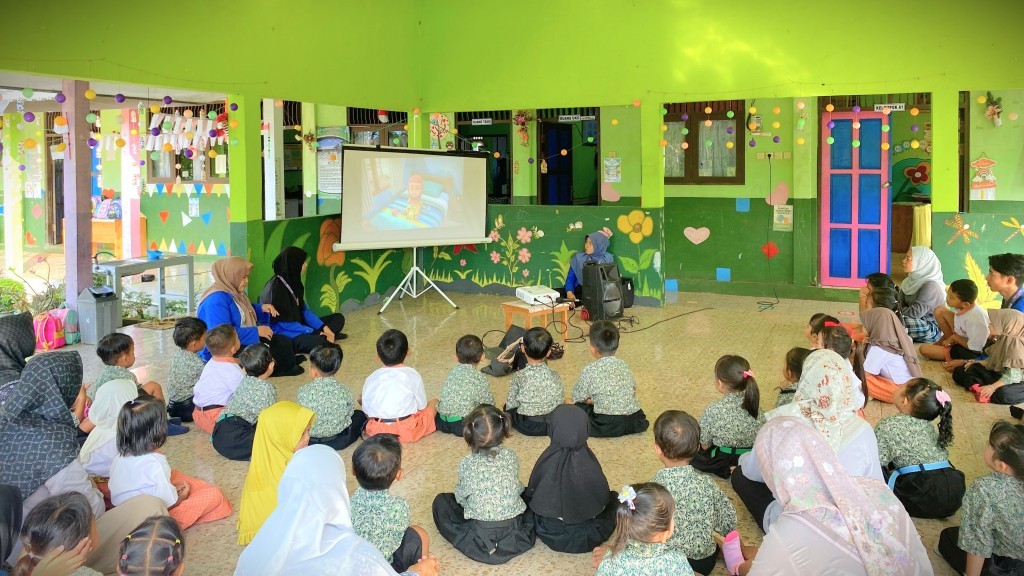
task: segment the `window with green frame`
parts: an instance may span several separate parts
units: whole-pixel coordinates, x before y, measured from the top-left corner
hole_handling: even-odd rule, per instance
[[[664,118],[665,132],[665,184],[670,185],[734,184],[741,185],[745,182],[744,166],[745,104],[742,100],[665,104],[667,112]]]

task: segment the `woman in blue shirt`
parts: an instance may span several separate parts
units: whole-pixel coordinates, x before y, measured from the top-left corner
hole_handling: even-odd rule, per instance
[[[274,276],[267,282],[260,296],[261,303],[272,306],[278,313],[269,324],[276,334],[280,334],[290,337],[293,341],[295,353],[307,354],[321,344],[347,338],[342,331],[345,324],[345,317],[340,313],[335,313],[322,318],[311,312],[305,302],[302,278],[306,271],[308,256],[304,250],[293,245],[283,249],[273,262]]]
[[[607,252],[610,241],[611,232],[607,227],[587,235],[584,246],[584,251],[575,253],[570,260],[564,291],[566,297],[571,301],[577,298],[576,292],[580,292],[582,288],[583,276],[583,267],[587,262],[606,263],[614,263],[614,256]]]
[[[264,304],[257,309],[249,300],[245,292],[253,265],[240,257],[228,257],[215,262],[210,270],[215,282],[204,293],[200,299],[196,316],[204,321],[209,329],[226,324],[234,326],[242,348],[260,341],[268,344],[275,362],[274,376],[288,376],[301,374],[304,370],[297,364],[292,339],[285,335],[277,333],[268,325],[279,313],[271,304]],[[205,347],[198,354],[207,362],[212,356]]]

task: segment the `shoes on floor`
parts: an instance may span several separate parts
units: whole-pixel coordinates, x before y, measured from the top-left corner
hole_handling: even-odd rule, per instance
[[[335,340],[342,340],[347,339],[348,335],[344,333],[338,333],[336,334],[335,335]]]
[[[190,428],[180,425],[180,419],[176,419],[179,420],[179,424],[175,424],[169,421],[168,422],[167,436],[172,436],[181,435],[189,432]]]
[[[305,371],[302,366],[296,365],[290,370],[282,372],[279,371],[274,373],[272,376],[277,377],[284,377],[295,376],[303,374]]]

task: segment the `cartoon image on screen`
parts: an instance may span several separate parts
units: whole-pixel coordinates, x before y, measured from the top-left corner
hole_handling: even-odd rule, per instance
[[[372,229],[383,231],[422,228],[437,228],[452,224],[451,204],[461,198],[462,174],[453,174],[444,169],[423,160],[372,158],[363,160],[363,221]]]

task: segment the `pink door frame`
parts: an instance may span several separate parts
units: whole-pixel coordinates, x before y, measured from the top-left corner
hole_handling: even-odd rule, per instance
[[[821,285],[831,287],[861,287],[864,281],[857,277],[858,257],[856,231],[866,229],[877,229],[881,231],[880,254],[881,272],[888,272],[890,256],[889,250],[891,236],[890,223],[891,204],[889,183],[891,170],[889,150],[883,149],[880,169],[860,169],[860,147],[852,147],[851,169],[832,169],[830,160],[831,146],[827,141],[832,131],[826,126],[829,120],[847,120],[880,119],[884,125],[890,125],[889,117],[879,112],[850,112],[822,112],[820,147],[821,188],[819,218],[819,276]],[[879,174],[882,188],[880,196],[881,206],[880,224],[859,224],[858,179],[859,174]],[[851,224],[835,224],[830,222],[830,177],[834,174],[851,174],[852,198],[852,213]],[[851,278],[836,278],[829,275],[830,242],[828,232],[836,228],[847,228],[851,230],[851,249],[850,262]],[[881,143],[889,143],[889,132],[881,132]],[[860,130],[854,127],[852,134],[853,139],[858,139]]]

